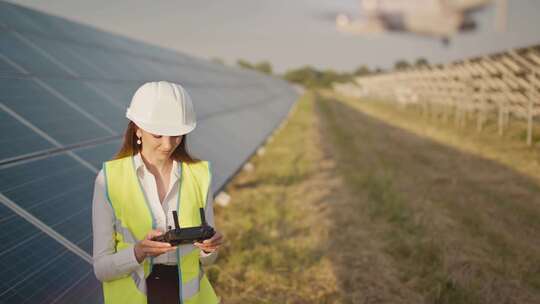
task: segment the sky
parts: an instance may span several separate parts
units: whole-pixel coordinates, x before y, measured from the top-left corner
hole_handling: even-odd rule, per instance
[[[392,67],[397,60],[405,59],[412,62],[421,56],[434,63],[441,63],[540,43],[540,0],[508,0],[508,28],[503,34],[494,29],[494,9],[488,8],[474,14],[480,28],[474,33],[461,34],[453,38],[451,44],[445,47],[439,40],[408,34],[395,33],[372,36],[352,36],[336,32],[332,17],[341,12],[353,15],[359,11],[359,0],[204,0],[200,1],[132,0],[94,0],[90,1],[62,0],[12,0],[9,1],[111,32],[180,51],[201,58],[221,58],[228,64],[235,64],[238,59],[245,59],[251,62],[268,60],[277,72],[306,65],[343,71],[351,71],[362,65],[385,68]]]

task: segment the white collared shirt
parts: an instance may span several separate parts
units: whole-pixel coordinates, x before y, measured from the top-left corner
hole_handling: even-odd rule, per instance
[[[134,271],[141,265],[136,260],[133,245],[115,253],[114,228],[114,213],[111,206],[107,201],[104,174],[102,169],[96,176],[93,200],[93,215],[92,219],[93,229],[93,264],[96,277],[102,281],[111,280]],[[177,161],[173,161],[168,188],[162,204],[160,202],[155,177],[147,169],[140,155],[136,154],[133,158],[138,178],[147,197],[156,225],[156,229],[167,231],[169,226],[174,227],[172,213],[177,207],[179,182],[181,174],[181,167]],[[154,258],[154,264],[164,264],[173,265],[177,264],[177,251],[172,251]],[[209,225],[214,227],[213,199],[209,188],[205,210],[205,218]],[[217,251],[207,254],[201,250],[200,258],[202,265],[212,264],[217,256]],[[184,247],[193,245],[180,245]]]

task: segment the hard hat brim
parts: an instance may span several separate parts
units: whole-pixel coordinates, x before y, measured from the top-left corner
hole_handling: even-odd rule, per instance
[[[127,118],[134,122],[137,126],[145,131],[156,135],[169,136],[179,136],[187,134],[194,130],[196,123],[194,123],[191,125],[184,125],[180,126],[176,125],[156,124],[147,123],[140,121],[135,120],[128,117]]]

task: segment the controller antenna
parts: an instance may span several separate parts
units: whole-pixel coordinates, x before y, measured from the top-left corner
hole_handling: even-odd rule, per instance
[[[205,226],[207,225],[205,217],[204,209],[203,208],[199,208],[201,220],[202,225]]]
[[[180,228],[179,226],[177,213],[176,211],[172,211],[173,215],[173,219],[175,224],[175,229],[179,229]]]

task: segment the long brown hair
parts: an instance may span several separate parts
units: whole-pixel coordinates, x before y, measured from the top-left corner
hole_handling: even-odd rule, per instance
[[[122,146],[113,159],[118,159],[134,155],[140,152],[141,148],[137,143],[137,138],[136,134],[137,128],[136,124],[130,121],[125,132]],[[181,142],[172,154],[171,157],[173,160],[189,163],[195,163],[200,161],[199,159],[192,157],[188,151],[187,142],[187,134],[182,136],[183,137]]]

